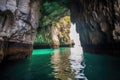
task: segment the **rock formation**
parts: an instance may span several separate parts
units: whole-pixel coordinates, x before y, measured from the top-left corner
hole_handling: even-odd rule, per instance
[[[80,34],[80,38],[81,44],[85,50],[86,45],[87,46],[100,46],[100,48],[104,46],[110,47],[115,47],[116,45],[118,49],[119,48],[120,38],[120,0],[62,0],[58,1],[54,0],[59,3],[63,6],[63,5],[69,9],[70,9],[70,13],[71,21],[74,25],[75,23],[77,27],[76,31]],[[31,54],[33,42],[35,37],[36,31],[38,24],[40,3],[43,0],[0,0],[0,62],[3,58],[6,59],[17,59],[24,58],[29,55]],[[60,18],[62,16],[57,16],[59,17],[54,18],[55,20]],[[55,13],[61,11],[60,9],[59,11],[55,11]],[[54,19],[49,16],[50,18],[47,18],[48,20],[51,18],[52,19]],[[49,5],[50,4],[46,3],[45,5]],[[67,12],[65,9],[63,12]],[[50,1],[55,1],[53,0],[47,0]],[[55,7],[53,7],[56,9],[59,9]],[[48,14],[50,10],[49,10],[47,14]],[[62,12],[59,13],[63,14]],[[49,6],[48,7],[45,8],[49,8]],[[57,6],[59,5],[54,5]],[[59,8],[62,9],[64,8]]]
[[[50,48],[51,47],[55,48],[59,48],[59,46],[70,46],[71,42],[69,35],[70,31],[70,22],[71,24],[70,20],[70,16],[64,16],[66,17],[62,17],[58,22],[54,23],[51,25],[45,26],[47,27],[43,27],[39,29],[38,28],[38,33],[35,40],[34,48]]]
[[[46,47],[48,48],[50,47],[59,48],[59,46],[68,46],[70,43],[70,39],[69,35],[70,29],[70,22],[71,24],[70,19],[70,13],[69,9],[65,7],[60,5],[59,3],[55,2],[50,2],[46,1],[42,3],[41,6],[41,15],[42,15],[39,22],[40,22],[40,28],[39,26],[38,31],[35,41],[35,46],[33,47],[38,48],[43,48],[41,47],[46,48]]]
[[[53,42],[53,47],[58,48],[60,46],[67,46],[71,44],[70,35],[69,37],[70,27],[70,22],[71,24],[70,20],[70,16],[64,16],[66,17],[62,17],[56,24],[52,26],[51,33],[52,40]]]
[[[39,1],[37,0],[0,0],[0,62],[3,58],[4,57],[6,59],[17,59],[24,58],[29,55],[31,54],[33,42],[35,37],[37,26],[38,28],[39,11]]]
[[[119,44],[120,40],[120,0],[72,0],[68,5],[69,10],[70,8],[71,16],[71,20],[74,25],[75,23],[77,27],[76,31],[80,34],[80,38],[81,44],[85,50],[86,46],[87,47],[92,46],[94,46],[94,48],[99,47],[98,49],[101,48],[105,48],[112,47],[112,48],[117,46]]]

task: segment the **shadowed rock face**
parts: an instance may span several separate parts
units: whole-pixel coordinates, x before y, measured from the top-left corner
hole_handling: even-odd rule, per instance
[[[83,47],[84,48],[90,46],[99,46],[104,47],[104,45],[108,47],[115,47],[116,44],[119,44],[120,40],[120,0],[73,0],[69,6],[71,13],[71,20],[74,25],[75,23],[77,27],[77,31],[80,35],[81,44]],[[114,46],[111,46],[112,45]]]
[[[0,0],[0,45],[1,43],[0,48],[0,60],[2,60],[4,56],[5,57],[9,55],[9,59],[12,59],[17,58],[15,59],[24,58],[26,56],[30,55],[32,50],[32,45],[35,37],[36,31],[38,25],[39,11],[39,1],[37,0],[33,1],[29,0]],[[10,58],[11,57],[13,58]]]

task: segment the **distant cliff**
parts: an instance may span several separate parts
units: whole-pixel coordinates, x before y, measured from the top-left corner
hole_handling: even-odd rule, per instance
[[[44,2],[45,3],[41,4],[41,17],[39,21],[40,26],[39,27],[37,31],[38,31],[35,41],[35,46],[39,46],[41,48],[40,46],[43,46],[43,48],[45,47],[46,49],[47,45],[49,47],[54,47],[58,48],[60,46],[66,46],[70,44],[70,36],[69,38],[70,26],[71,22],[70,21],[70,13],[69,9],[65,7],[60,5],[59,3],[55,2],[46,2],[48,1]]]
[[[43,27],[39,29],[38,34],[36,36],[35,42],[34,46],[37,47],[35,46],[39,46],[40,49],[41,47],[46,48],[50,47],[59,48],[61,46],[69,46],[71,43],[70,36],[69,38],[70,28],[70,22],[71,24],[70,20],[70,16],[64,16],[66,17],[62,17],[59,21],[55,23],[50,26],[47,26],[47,28]]]

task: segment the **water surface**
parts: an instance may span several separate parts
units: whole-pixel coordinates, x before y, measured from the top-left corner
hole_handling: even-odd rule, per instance
[[[60,48],[58,49],[44,49],[34,50],[32,56],[24,60],[15,61],[11,61],[4,63],[0,64],[0,80],[120,80],[120,58],[110,56],[106,55],[101,55],[85,53],[83,56],[81,49],[73,48]]]

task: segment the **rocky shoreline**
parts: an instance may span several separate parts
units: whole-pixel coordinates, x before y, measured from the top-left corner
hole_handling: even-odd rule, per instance
[[[33,45],[33,48],[36,49],[41,49],[52,48],[56,48],[54,49],[61,47],[73,47],[75,45],[73,44],[69,44],[57,45],[44,44],[39,44],[41,45],[37,44],[39,45]]]
[[[1,47],[0,50],[1,54],[0,52],[0,61],[5,60],[13,60],[22,59],[26,58],[26,57],[31,55],[32,54],[33,46],[32,44],[21,43],[15,42],[7,42],[5,46],[3,41],[0,41],[0,44],[3,44],[1,45],[0,46]]]

